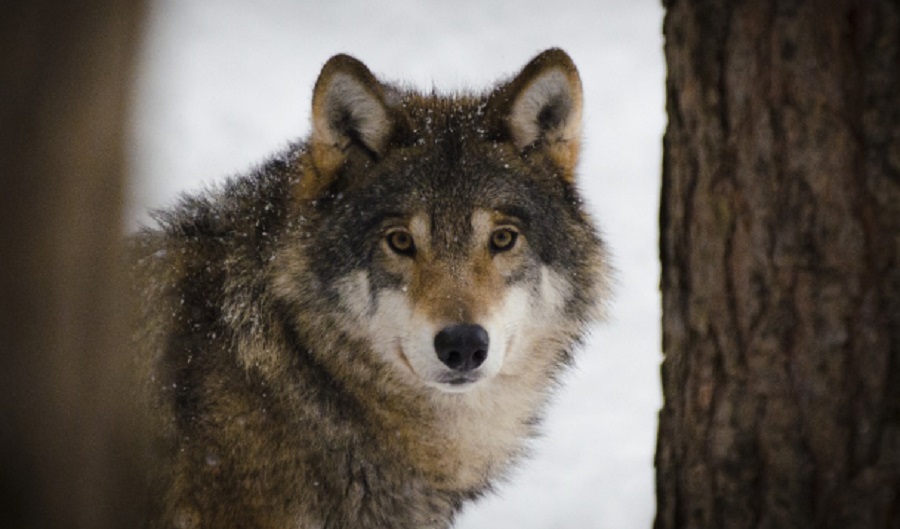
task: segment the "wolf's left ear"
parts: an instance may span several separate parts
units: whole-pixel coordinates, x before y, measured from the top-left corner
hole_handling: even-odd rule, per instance
[[[489,96],[488,109],[488,119],[523,153],[536,149],[544,151],[562,170],[565,177],[572,180],[580,149],[582,110],[582,87],[579,74],[571,58],[561,49],[553,48],[544,51],[527,64],[517,76],[497,89]]]
[[[344,54],[332,57],[324,66],[315,85],[312,106],[312,131],[310,148],[317,175],[317,182],[308,181],[300,185],[308,188],[304,194],[313,196],[325,188],[348,159],[355,154],[376,158],[383,155],[395,131],[398,120],[397,114],[386,102],[387,88],[381,84],[363,63],[352,57]]]

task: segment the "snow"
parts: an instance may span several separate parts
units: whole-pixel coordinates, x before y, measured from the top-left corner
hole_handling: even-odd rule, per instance
[[[660,345],[657,243],[658,195],[664,108],[664,73],[661,30],[662,9],[657,0],[509,1],[461,0],[450,2],[398,0],[386,4],[362,0],[333,2],[157,0],[151,7],[135,102],[132,161],[134,175],[128,221],[132,227],[147,219],[146,210],[171,203],[177,194],[241,172],[308,131],[311,90],[320,67],[332,55],[343,51],[359,58],[380,76],[428,90],[481,88],[515,72],[544,47],[561,46],[573,57],[582,75],[585,97],[585,141],[580,175],[585,195],[615,257],[617,287],[608,322],[595,329],[577,364],[548,412],[544,437],[534,444],[534,453],[493,496],[469,506],[457,522],[458,529],[513,527],[520,529],[587,528],[648,529],[654,514],[653,462],[657,412],[661,404],[659,380]]]

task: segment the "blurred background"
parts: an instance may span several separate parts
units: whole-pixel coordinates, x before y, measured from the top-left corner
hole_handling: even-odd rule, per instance
[[[596,327],[549,411],[532,456],[492,496],[468,507],[456,525],[461,529],[512,527],[520,529],[584,528],[647,529],[655,511],[653,464],[658,409],[661,405],[657,226],[662,133],[664,128],[664,67],[661,32],[663,11],[657,0],[509,1],[461,0],[450,2],[399,0],[381,3],[360,0],[323,2],[280,0],[157,0],[149,6],[145,38],[139,57],[137,93],[132,114],[130,169],[136,180],[131,183],[126,223],[130,230],[149,222],[148,211],[170,205],[180,193],[195,191],[250,168],[294,139],[308,134],[311,91],[320,68],[331,55],[342,52],[356,56],[383,79],[402,82],[419,90],[444,92],[483,88],[513,73],[544,48],[559,45],[572,56],[580,70],[585,92],[585,117],[581,187],[613,253],[618,274],[610,321]]]

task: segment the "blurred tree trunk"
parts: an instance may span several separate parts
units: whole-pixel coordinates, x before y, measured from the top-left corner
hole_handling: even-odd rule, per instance
[[[0,4],[0,225],[0,528],[83,528],[99,529],[137,527],[145,480],[141,444],[143,435],[132,393],[122,300],[119,241],[122,237],[122,198],[124,179],[124,125],[142,2],[109,0],[52,1],[48,0],[7,0]]]
[[[665,403],[661,413],[657,455],[657,528],[814,528],[863,529],[900,528],[900,4],[895,0],[760,1],[668,0],[664,31],[666,39],[668,127],[664,142],[661,235],[664,358],[662,374]]]

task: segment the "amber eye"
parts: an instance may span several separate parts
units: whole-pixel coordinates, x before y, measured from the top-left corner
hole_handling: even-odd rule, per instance
[[[518,235],[517,231],[507,228],[502,228],[492,232],[490,243],[491,249],[496,252],[504,252],[512,249],[515,245]]]
[[[409,232],[399,230],[388,233],[387,237],[387,242],[389,247],[398,254],[410,256],[414,253],[415,248],[412,236]]]

